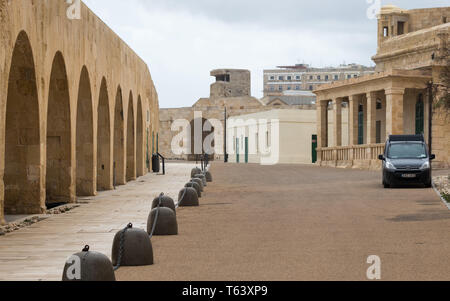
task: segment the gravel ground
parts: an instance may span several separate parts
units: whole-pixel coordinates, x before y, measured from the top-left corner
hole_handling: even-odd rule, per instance
[[[122,267],[116,274],[119,280],[189,281],[216,280],[221,281],[244,280],[248,281],[279,280],[366,280],[367,260],[370,255],[380,256],[382,264],[382,280],[450,280],[450,239],[448,233],[450,225],[450,212],[432,189],[410,188],[382,189],[380,172],[324,168],[309,166],[290,166],[228,165],[213,162],[212,170],[214,183],[208,184],[199,208],[180,208],[178,212],[179,236],[152,238],[156,265],[143,267]]]

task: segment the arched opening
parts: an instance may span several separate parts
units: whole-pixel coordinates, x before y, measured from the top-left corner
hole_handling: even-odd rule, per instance
[[[133,96],[131,92],[130,92],[128,108],[127,123],[127,155],[126,178],[127,181],[136,180],[135,156],[135,138],[134,117],[133,100]]]
[[[99,97],[98,114],[97,148],[97,190],[100,191],[112,189],[111,178],[111,152],[110,145],[111,141],[110,128],[110,120],[109,101],[107,87],[105,77],[102,80]]]
[[[144,147],[143,128],[144,128],[142,112],[142,104],[140,96],[139,96],[138,100],[137,115],[137,123],[136,130],[137,134],[136,149],[136,172],[138,177],[143,176],[144,174]]]
[[[77,107],[76,142],[76,192],[78,196],[90,196],[95,194],[94,171],[94,154],[93,131],[93,120],[92,97],[89,75],[86,67],[83,67],[80,78]]]
[[[190,154],[188,157],[188,161],[195,161],[200,160],[202,154],[208,154],[210,161],[214,160],[214,148],[215,144],[214,137],[212,141],[205,143],[205,140],[209,137],[213,137],[214,133],[214,129],[207,119],[203,118],[198,118],[191,121],[190,125],[191,129],[190,144],[191,149]],[[206,130],[210,128],[212,130]]]
[[[125,166],[124,159],[125,161],[124,146],[124,117],[122,95],[122,91],[119,86],[116,96],[115,106],[114,129],[114,149],[113,154],[114,160],[113,173],[114,185],[123,185],[126,183],[125,178]]]
[[[35,68],[32,49],[26,32],[21,32],[18,36],[13,52],[8,84],[6,111],[5,154],[4,187],[5,185],[4,206],[6,214],[27,214],[42,213],[45,209],[41,204],[41,179],[39,113],[39,105],[36,80]]]
[[[46,201],[48,205],[70,202],[73,196],[73,192],[71,188],[72,183],[71,164],[71,134],[70,111],[70,100],[65,62],[61,52],[57,52],[53,61],[50,80],[48,106],[47,112],[47,146],[46,177]]]
[[[415,113],[415,132],[417,135],[424,134],[424,130],[425,122],[424,124],[425,109],[423,95],[424,94],[420,93],[417,100],[416,104]]]

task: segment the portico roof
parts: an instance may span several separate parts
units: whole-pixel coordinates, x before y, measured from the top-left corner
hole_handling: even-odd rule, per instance
[[[328,84],[321,85],[313,92],[318,96],[318,100],[323,100],[328,98],[343,97],[352,95],[363,94],[376,91],[391,89],[422,89],[426,88],[428,83],[432,80],[431,72],[420,70],[401,70],[396,69],[367,75],[362,77],[349,79]]]

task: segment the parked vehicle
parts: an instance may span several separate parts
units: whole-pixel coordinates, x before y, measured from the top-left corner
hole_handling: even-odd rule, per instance
[[[435,155],[429,154],[429,150],[423,135],[391,135],[386,143],[385,153],[378,158],[383,161],[383,166],[382,170],[383,174],[383,184],[386,189],[396,184],[404,184],[408,183],[421,184],[428,188],[432,186],[432,170],[431,161],[435,159]]]

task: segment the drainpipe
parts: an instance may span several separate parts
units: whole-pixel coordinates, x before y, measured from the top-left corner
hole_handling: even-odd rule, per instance
[[[429,143],[428,141],[429,147],[429,151],[431,155],[432,152],[432,148],[433,148],[432,144],[433,140],[432,138],[432,134],[433,128],[432,130],[433,122],[433,83],[434,82],[430,81],[427,88],[428,89],[428,93],[429,111],[429,121],[428,119],[429,125]]]
[[[227,109],[225,106],[224,113],[224,163],[228,163],[227,145]]]

